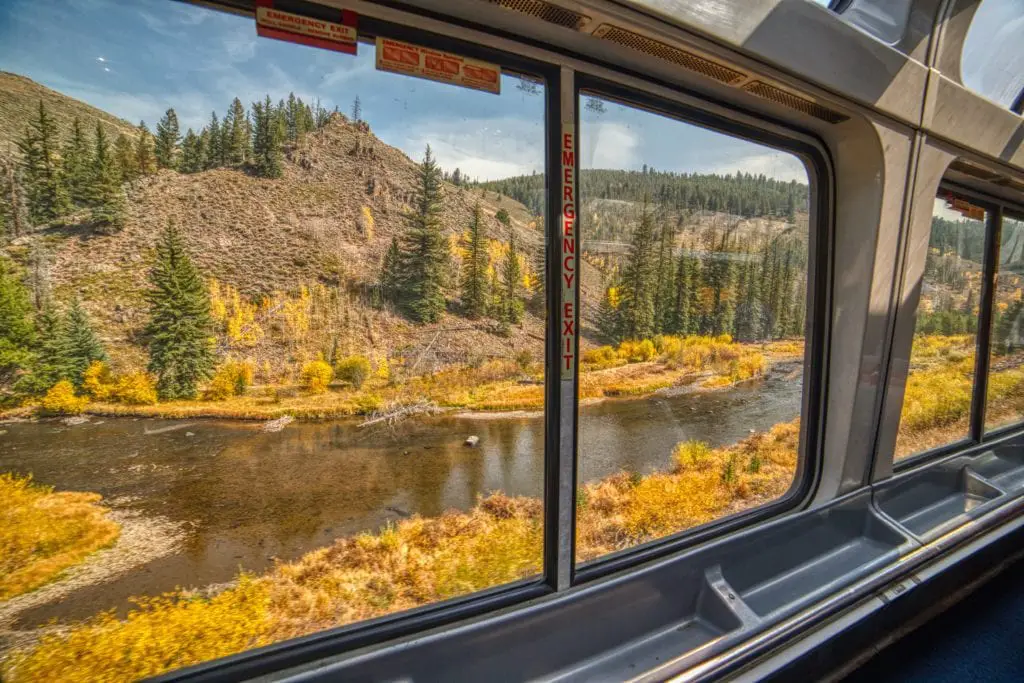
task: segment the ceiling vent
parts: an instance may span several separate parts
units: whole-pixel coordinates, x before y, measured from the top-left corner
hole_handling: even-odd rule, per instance
[[[546,21],[567,28],[578,30],[589,22],[589,17],[574,11],[540,0],[489,0],[492,4]]]
[[[746,74],[690,52],[682,50],[628,30],[602,23],[593,33],[594,36],[656,57],[725,84],[733,85],[745,79]]]
[[[811,100],[762,81],[752,81],[742,86],[743,90],[756,96],[799,111],[832,124],[847,120],[847,117]]]

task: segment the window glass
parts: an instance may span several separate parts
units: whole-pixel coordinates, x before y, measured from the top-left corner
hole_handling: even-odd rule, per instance
[[[1024,331],[1020,328],[1024,322],[1022,292],[1024,285],[1024,221],[1004,215],[1000,232],[1000,249],[996,275],[992,334],[986,402],[985,427],[991,429],[1018,422],[1024,417]]]
[[[935,200],[925,271],[921,283],[910,362],[896,446],[897,459],[969,437],[985,236],[984,210],[952,195],[945,195]],[[972,217],[953,209],[954,203],[960,203]]]
[[[536,576],[542,571],[543,448],[545,83],[504,72],[500,95],[376,70],[373,43],[360,44],[358,57],[257,37],[253,19],[163,0],[106,0],[86,3],[11,2],[0,7],[0,218],[0,409],[30,420],[1,425],[0,436],[0,615],[22,635],[0,643],[0,676],[4,681],[137,679],[281,640],[361,621]]]
[[[781,497],[793,485],[797,459],[807,295],[808,175],[796,156],[587,94],[581,103],[580,130],[581,340],[577,560],[586,561],[718,519]]]
[[[962,78],[965,86],[1007,108],[1011,107],[1024,91],[1024,42],[1020,38],[1024,30],[1024,5],[1018,0],[983,0],[977,8],[965,39],[961,59]]]

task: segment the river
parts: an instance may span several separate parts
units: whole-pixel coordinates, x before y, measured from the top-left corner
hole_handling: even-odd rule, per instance
[[[275,558],[291,560],[340,536],[373,530],[410,514],[437,515],[448,509],[470,509],[480,494],[501,490],[510,495],[542,496],[544,423],[540,417],[434,417],[412,419],[393,427],[358,429],[356,421],[291,424],[279,433],[264,433],[258,424],[209,420],[94,419],[71,427],[55,421],[6,424],[0,440],[0,470],[32,475],[36,481],[63,490],[95,491],[113,506],[185,523],[188,533],[180,552],[153,561],[111,581],[81,588],[57,602],[24,612],[18,621],[24,628],[53,618],[78,619],[112,607],[124,609],[130,596],[158,594],[179,587],[199,587],[231,580],[242,569],[257,573],[271,566]],[[581,408],[579,433],[580,481],[592,481],[622,470],[643,473],[669,468],[672,448],[683,439],[703,440],[714,446],[730,444],[799,414],[800,378],[777,368],[766,380],[722,391],[628,400],[610,400]],[[481,437],[477,449],[462,445],[469,434]]]

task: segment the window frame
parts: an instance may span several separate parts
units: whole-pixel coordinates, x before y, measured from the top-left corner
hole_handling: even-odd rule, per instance
[[[545,220],[546,296],[544,453],[542,570],[539,575],[426,605],[285,640],[167,672],[149,680],[157,681],[224,682],[254,678],[349,652],[525,603],[555,593],[557,544],[557,484],[558,432],[561,403],[559,399],[559,336],[550,332],[557,330],[556,301],[559,272],[554,266],[560,243],[551,235],[560,215],[560,185],[554,181],[560,172],[558,144],[561,79],[560,66],[413,26],[363,15],[359,16],[358,41],[362,49],[375,49],[376,37],[392,38],[497,64],[504,69],[533,76],[544,82],[545,114]],[[242,9],[234,5],[193,3],[209,11],[226,11],[255,20],[255,5]],[[312,3],[317,10],[324,6]]]
[[[982,291],[979,300],[979,311],[975,350],[976,355],[973,380],[968,434],[964,438],[901,458],[895,458],[895,449],[891,455],[894,474],[956,454],[962,453],[1024,431],[1024,419],[986,431],[984,426],[988,386],[995,285],[1001,238],[1002,220],[1006,209],[1017,215],[1024,216],[1024,211],[1006,201],[944,177],[940,182],[934,197],[940,199],[943,192],[950,192],[971,201],[986,210]],[[915,307],[914,314],[915,326],[918,311]]]
[[[547,328],[545,354],[543,563],[540,575],[431,604],[282,641],[166,672],[151,681],[230,681],[253,678],[312,663],[503,610],[514,609],[621,570],[671,555],[809,505],[821,476],[833,280],[834,175],[829,148],[817,134],[771,116],[622,66],[591,58],[571,58],[572,68],[557,63],[559,53],[543,48],[543,57],[526,56],[466,38],[396,20],[360,15],[358,41],[371,50],[376,37],[392,38],[465,55],[538,77],[545,82],[545,220]],[[558,228],[561,212],[560,122],[565,68],[572,76],[573,114],[579,139],[579,91],[584,88],[628,94],[627,103],[687,123],[792,153],[803,161],[808,173],[810,221],[809,228],[806,328],[798,462],[793,486],[781,499],[638,547],[615,553],[581,566],[575,563],[575,508],[577,453],[572,456],[572,517],[567,520],[558,518],[558,496],[568,474],[559,470],[559,441],[564,402],[559,383],[560,352],[558,335],[561,267],[561,242]],[[244,0],[184,0],[208,9],[254,18],[255,6]],[[528,45],[532,42],[493,28],[464,23],[423,10],[422,17],[437,18],[455,27]],[[567,530],[572,542],[569,586],[558,587],[559,532]],[[569,399],[574,436],[578,425],[578,385],[575,381],[576,393]],[[296,0],[285,4],[300,11],[309,4]],[[578,353],[574,374],[578,378]]]
[[[831,321],[828,311],[831,303],[833,243],[831,196],[832,181],[830,165],[825,146],[801,139],[806,136],[817,142],[817,137],[756,114],[758,120],[775,125],[782,130],[777,132],[738,119],[735,115],[747,113],[728,106],[723,113],[659,96],[647,89],[623,84],[582,71],[575,74],[573,94],[577,140],[582,136],[579,113],[582,97],[594,96],[717,133],[769,147],[791,154],[803,162],[808,176],[809,207],[806,324],[797,468],[791,488],[779,499],[707,523],[582,563],[573,560],[573,584],[587,583],[626,569],[688,549],[707,541],[806,507],[815,492],[822,470],[822,444],[828,362],[827,345]],[[576,232],[582,235],[584,217],[577,211]],[[574,473],[578,472],[580,455],[578,447],[573,462]],[[573,514],[573,546],[575,554],[576,520]],[[578,280],[575,297],[580,300]],[[582,204],[582,192],[577,201]]]

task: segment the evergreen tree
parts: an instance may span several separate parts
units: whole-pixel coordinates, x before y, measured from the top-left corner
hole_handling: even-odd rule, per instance
[[[92,182],[89,197],[92,208],[92,222],[105,230],[119,230],[124,227],[125,213],[125,199],[120,183],[121,175],[109,146],[102,125],[97,123],[95,138],[95,147],[92,160]]]
[[[470,318],[479,318],[486,314],[487,300],[487,270],[488,262],[487,247],[488,239],[482,217],[480,206],[478,202],[474,207],[472,220],[469,230],[469,243],[467,259],[463,271],[462,294],[462,302],[467,314]]]
[[[158,376],[157,390],[160,396],[165,399],[192,398],[196,395],[198,383],[211,376],[215,360],[211,341],[213,330],[208,292],[200,272],[189,255],[182,236],[171,221],[161,237],[156,249],[156,261],[149,275],[151,287],[147,294],[150,310],[150,319],[146,329],[150,354],[149,370]]]
[[[65,145],[62,154],[63,167],[70,200],[75,204],[81,206],[87,205],[90,199],[92,178],[92,162],[87,141],[83,132],[79,118],[75,117],[72,124],[71,136]]]
[[[740,341],[749,342],[759,338],[759,319],[758,315],[759,297],[757,290],[758,280],[756,269],[756,262],[748,251],[744,255],[746,260],[739,266],[738,280],[736,288],[736,303],[733,327],[733,337]]]
[[[352,120],[355,122],[362,122],[362,116],[361,101],[358,94],[353,101],[352,110]]]
[[[60,380],[69,378],[68,364],[64,355],[67,348],[64,338],[65,324],[51,302],[47,301],[35,318],[35,329],[37,342],[36,359],[30,376],[19,382],[18,389],[31,394],[42,394]]]
[[[225,165],[226,161],[224,157],[224,152],[222,144],[222,136],[221,127],[216,112],[212,112],[210,124],[205,130],[208,135],[206,146],[206,168],[213,168]]]
[[[734,304],[732,293],[733,275],[733,265],[727,249],[730,232],[726,231],[717,245],[717,253],[710,257],[704,269],[704,284],[710,291],[710,306],[704,326],[704,332],[715,336],[732,331],[733,326]]]
[[[667,324],[667,330],[673,334],[686,335],[691,332],[691,290],[694,286],[691,280],[691,258],[684,252],[680,257],[675,268],[672,297],[672,311]]]
[[[93,330],[88,316],[77,297],[69,309],[64,319],[61,331],[58,336],[60,349],[58,353],[60,372],[60,379],[67,379],[77,387],[81,387],[83,374],[92,361],[104,361],[108,358]]]
[[[6,386],[31,365],[33,358],[31,351],[35,338],[31,315],[32,309],[28,292],[14,263],[7,257],[0,253],[0,388]],[[0,402],[4,399],[0,393]]]
[[[675,242],[675,230],[673,224],[669,223],[662,227],[660,234],[657,265],[655,269],[654,292],[655,331],[660,333],[668,331],[672,317],[674,300],[673,294],[674,288],[674,261],[673,250]]]
[[[132,182],[139,175],[137,160],[131,139],[125,134],[121,132],[115,142],[114,151],[115,164],[120,172],[120,183]]]
[[[186,173],[196,173],[204,169],[203,150],[200,143],[200,137],[196,135],[190,127],[182,140],[180,165],[179,166],[181,172]]]
[[[501,321],[511,324],[517,324],[521,322],[523,314],[523,302],[519,295],[520,286],[522,275],[515,235],[515,228],[510,226],[509,249],[502,268],[502,280],[504,309]]]
[[[380,283],[381,293],[384,300],[393,301],[397,301],[400,288],[400,251],[397,236],[393,236],[390,244],[384,255],[381,271]]]
[[[281,130],[273,105],[268,94],[264,102],[256,102],[252,104],[254,134],[253,139],[253,160],[256,174],[262,177],[271,178],[280,177],[282,173]]]
[[[227,164],[237,165],[245,163],[251,154],[251,133],[250,124],[241,101],[236,97],[233,101],[223,124],[224,140],[222,144],[224,148],[223,153]]]
[[[31,120],[21,140],[16,143],[22,155],[23,180],[30,219],[36,225],[48,223],[66,214],[69,208],[69,202],[63,176],[59,157],[57,153],[58,135],[56,124],[40,99],[37,116]]]
[[[154,145],[153,138],[149,130],[144,121],[140,121],[135,149],[136,167],[139,175],[144,176],[153,175],[156,171],[156,162],[153,149]]]
[[[619,307],[622,336],[629,339],[642,339],[651,337],[655,331],[654,288],[656,272],[655,245],[653,222],[645,200],[643,207],[640,222],[633,234],[627,263],[624,269],[622,281],[621,300]]]
[[[1003,313],[998,317],[995,326],[992,345],[993,353],[1000,355],[1011,353],[1022,346],[1021,338],[1020,321],[1021,315],[1024,310],[1024,300],[1018,299],[1011,303]],[[950,334],[950,332],[943,331],[944,334]]]
[[[22,184],[22,174],[18,163],[12,157],[0,157],[0,247],[11,239],[19,237],[25,232],[28,219],[27,209],[24,202]]]
[[[622,341],[621,324],[618,295],[619,289],[616,283],[612,282],[605,290],[600,302],[596,316],[595,323],[598,338],[605,344],[615,345]]]
[[[178,152],[181,139],[178,121],[175,110],[171,108],[166,111],[164,117],[157,123],[154,153],[158,168],[176,169],[178,165]]]
[[[420,169],[419,185],[416,190],[413,210],[404,215],[407,227],[401,242],[399,265],[400,282],[399,305],[416,322],[436,322],[445,310],[444,286],[447,279],[448,245],[443,233],[439,214],[441,195],[441,174],[428,145]]]

